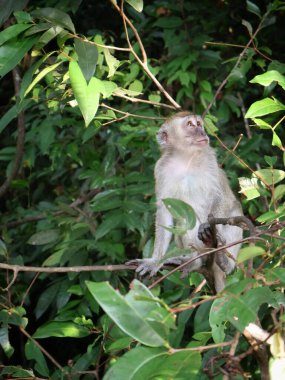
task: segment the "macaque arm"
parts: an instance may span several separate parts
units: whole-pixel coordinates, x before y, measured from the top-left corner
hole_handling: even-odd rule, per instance
[[[155,275],[163,263],[161,261],[166,252],[170,242],[172,235],[172,233],[163,227],[171,227],[173,224],[173,220],[171,215],[161,201],[158,202],[156,217],[156,229],[154,247],[152,258],[139,260],[136,261],[140,263],[136,271],[143,275],[149,272],[151,276]]]

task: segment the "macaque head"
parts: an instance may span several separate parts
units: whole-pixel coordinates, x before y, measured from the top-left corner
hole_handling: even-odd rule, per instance
[[[203,120],[200,116],[192,114],[188,112],[180,112],[170,118],[162,125],[157,134],[157,138],[158,142],[163,149],[167,149],[176,148],[180,149],[192,147],[203,148],[209,146],[209,139],[207,135],[204,130]]]

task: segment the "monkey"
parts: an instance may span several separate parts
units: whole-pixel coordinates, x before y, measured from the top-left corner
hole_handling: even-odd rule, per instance
[[[151,258],[135,260],[138,264],[136,271],[141,275],[150,274],[151,277],[156,274],[162,265],[163,258],[166,253],[172,237],[172,232],[163,227],[170,227],[174,225],[173,219],[162,200],[166,198],[174,198],[179,199],[191,205],[196,215],[196,225],[192,230],[188,230],[184,235],[175,237],[176,245],[180,248],[189,248],[189,256],[182,256],[171,259],[165,260],[163,264],[167,263],[180,264],[193,257],[197,258],[190,265],[188,271],[201,271],[207,263],[207,255],[199,259],[199,254],[205,251],[214,244],[214,237],[208,222],[208,216],[212,214],[215,218],[242,215],[241,205],[234,195],[224,172],[218,165],[215,152],[209,144],[209,138],[204,129],[204,124],[202,118],[189,112],[182,111],[169,118],[160,128],[157,134],[157,140],[161,150],[161,156],[155,166],[155,173],[156,212],[154,250]],[[210,261],[210,267],[216,292],[221,291],[225,285],[225,275],[231,273],[235,267],[235,263],[240,247],[240,243],[228,248],[227,252],[221,251],[215,255],[215,259]],[[242,229],[236,226],[222,225],[216,225],[216,235],[219,245],[226,245],[242,239]]]

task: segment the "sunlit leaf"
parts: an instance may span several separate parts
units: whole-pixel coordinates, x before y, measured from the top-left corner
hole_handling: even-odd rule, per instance
[[[25,354],[27,359],[30,360],[35,360],[36,364],[35,365],[35,370],[44,376],[49,377],[49,371],[45,358],[43,354],[39,348],[33,341],[29,340],[28,340],[25,346]]]
[[[88,85],[77,62],[73,61],[69,63],[69,72],[71,84],[74,94],[75,98],[77,102],[83,117],[85,121],[86,128],[90,123],[94,117],[97,111],[99,104],[99,99],[101,88],[101,81],[96,78],[92,77]]]
[[[109,69],[108,78],[112,77],[116,71],[120,64],[120,61],[117,59],[112,55],[111,54],[109,50],[105,48],[103,51],[105,56],[106,62]]]
[[[255,118],[259,116],[262,116],[270,114],[279,111],[285,110],[285,105],[284,105],[278,101],[279,100],[269,98],[265,98],[265,99],[258,101],[257,101],[251,105],[245,116],[247,118]]]
[[[37,339],[43,338],[54,337],[66,337],[79,338],[89,336],[90,332],[88,328],[82,325],[80,325],[70,321],[51,321],[42,326],[40,326],[32,336]]]
[[[279,72],[275,70],[272,70],[268,71],[263,74],[255,76],[250,82],[251,83],[257,83],[264,86],[268,86],[273,82],[277,82],[285,91],[285,76],[283,75]]]
[[[126,0],[126,2],[130,4],[137,12],[142,12],[143,8],[143,0]]]
[[[34,79],[31,83],[26,90],[24,94],[24,97],[33,89],[36,84],[50,72],[55,70],[61,63],[62,65],[62,61],[61,61],[49,66],[48,66],[41,71],[39,73]]]
[[[260,170],[254,172],[254,173],[263,179],[265,183],[270,184],[268,185],[276,184],[281,181],[285,178],[285,171],[280,170],[276,169],[262,169]]]
[[[241,248],[239,252],[237,262],[240,263],[255,257],[262,255],[266,253],[264,249],[262,247],[256,246],[249,246],[247,247]]]

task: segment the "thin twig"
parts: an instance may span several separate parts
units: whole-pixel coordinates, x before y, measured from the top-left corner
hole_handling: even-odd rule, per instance
[[[125,14],[123,10],[123,1],[120,8],[114,1],[110,0],[112,4],[120,14],[123,20],[124,26],[127,42],[131,52],[134,56],[139,64],[143,69],[159,90],[169,101],[177,110],[181,109],[180,105],[175,101],[151,72],[148,66],[147,55],[140,37],[136,29],[130,20]],[[139,45],[142,55],[142,59],[138,56],[133,47],[130,41],[128,32],[127,28],[127,24],[132,30]]]
[[[2,225],[0,225],[0,229],[4,228],[11,228],[16,227],[23,224],[40,221],[46,219],[48,216],[48,214],[38,214],[40,215],[36,215],[25,218],[21,220],[12,221]],[[100,192],[100,189],[93,189],[88,192],[88,193],[81,195],[74,201],[67,206],[71,208],[75,208],[81,204],[86,202],[91,199],[99,192]],[[66,213],[66,211],[62,210],[61,210],[54,212],[50,214],[54,217],[56,217],[62,215]]]
[[[165,118],[163,117],[155,116],[155,117],[139,115],[123,111],[120,110],[107,105],[108,104],[102,103],[101,102],[100,106],[114,111],[124,115],[127,117],[132,116],[138,118],[153,120],[159,120],[157,119],[165,120]]]
[[[64,368],[54,359],[54,357],[49,354],[34,338],[21,326],[19,326],[19,329],[23,335],[24,335],[36,345],[40,350],[55,366],[64,374],[65,372]]]
[[[231,75],[233,70],[238,67],[246,52],[252,43],[252,42],[260,30],[262,26],[264,21],[267,17],[269,13],[269,11],[264,14],[256,30],[252,36],[250,36],[250,39],[240,54],[234,66],[230,72],[222,82],[218,88],[211,102],[209,103],[202,116],[204,118],[207,113],[209,112],[216,100],[221,91],[227,83]]]

